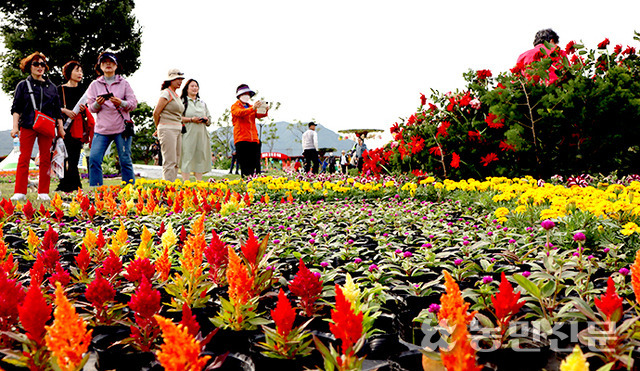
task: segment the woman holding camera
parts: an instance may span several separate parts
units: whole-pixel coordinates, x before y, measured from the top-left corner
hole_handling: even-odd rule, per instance
[[[189,180],[190,173],[194,173],[196,180],[201,181],[203,174],[208,172],[212,169],[210,137],[207,128],[211,123],[211,116],[207,106],[200,98],[199,93],[199,83],[193,79],[189,79],[184,86],[182,90],[181,97],[185,109],[183,113],[182,121],[186,129],[182,137],[182,143],[181,166],[183,180]]]
[[[49,117],[40,117],[45,119],[46,125],[56,126],[60,137],[64,137],[64,131],[57,89],[55,85],[43,76],[48,70],[47,60],[43,53],[35,52],[20,61],[20,67],[22,71],[30,75],[17,85],[11,110],[13,118],[13,126],[10,134],[13,138],[20,137],[20,154],[16,171],[16,179],[14,194],[10,199],[14,201],[25,200],[28,186],[29,165],[35,140],[38,140],[40,161],[39,170],[38,200],[49,201],[51,154],[51,149],[53,138],[50,134],[33,130],[37,119],[36,110]],[[51,128],[54,132],[56,128]]]
[[[137,100],[128,82],[118,74],[119,65],[116,55],[110,52],[104,52],[99,55],[95,70],[99,77],[91,83],[87,91],[87,104],[89,111],[97,114],[89,161],[89,180],[91,186],[103,186],[102,164],[105,153],[111,142],[115,142],[119,158],[123,181],[127,183],[135,183],[131,152],[131,145],[133,133],[133,124],[130,118],[130,112],[137,107]]]
[[[177,69],[171,69],[168,73],[168,77],[163,83],[161,87],[162,92],[158,102],[153,112],[153,117],[161,147],[161,151],[163,159],[163,179],[172,182],[177,179],[180,160],[182,141],[182,115],[185,108],[182,102],[178,97],[176,91],[181,86],[184,79],[184,74]]]

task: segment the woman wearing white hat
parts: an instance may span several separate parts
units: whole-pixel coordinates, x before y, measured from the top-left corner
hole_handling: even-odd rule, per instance
[[[173,182],[178,177],[182,140],[182,115],[184,111],[184,106],[176,91],[181,85],[184,79],[184,74],[177,69],[171,69],[168,73],[168,77],[164,81],[161,88],[162,92],[158,102],[153,113],[153,117],[161,147],[161,151],[163,159],[163,179]]]

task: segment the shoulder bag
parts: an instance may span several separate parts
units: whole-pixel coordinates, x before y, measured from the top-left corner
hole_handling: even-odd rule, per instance
[[[24,81],[26,81],[31,100],[34,108],[35,116],[33,125],[32,129],[38,133],[45,136],[50,137],[55,137],[55,126],[56,120],[43,113],[39,111],[36,105],[33,90],[30,82],[28,79]],[[40,110],[42,107],[42,100],[44,94],[41,90]]]
[[[134,128],[134,124],[132,120],[126,120],[123,115],[118,106],[116,109],[120,115],[123,120],[125,125],[125,129],[122,134],[123,138],[125,139],[129,137],[133,137],[135,134]],[[108,94],[110,92],[107,85],[105,83],[105,88]]]

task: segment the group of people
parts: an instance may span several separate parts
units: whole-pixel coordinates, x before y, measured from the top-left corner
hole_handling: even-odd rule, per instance
[[[103,184],[102,167],[103,156],[111,142],[115,142],[119,157],[123,181],[130,183],[135,181],[131,157],[131,133],[126,131],[126,122],[130,122],[130,112],[137,107],[137,100],[128,82],[118,74],[118,63],[115,54],[106,52],[99,55],[95,68],[98,78],[92,82],[86,92],[80,89],[79,84],[83,78],[83,67],[76,61],[69,61],[62,68],[66,82],[57,88],[44,74],[49,71],[46,55],[36,51],[20,61],[20,69],[29,76],[17,85],[11,110],[13,121],[11,136],[20,138],[20,152],[16,173],[16,182],[12,200],[26,200],[30,159],[34,144],[37,139],[39,148],[39,167],[38,200],[49,201],[52,144],[55,138],[63,138],[67,154],[64,176],[57,190],[67,192],[76,190],[81,186],[78,164],[83,144],[90,143],[91,149],[89,160],[89,177],[91,186],[98,186]],[[91,112],[97,115],[95,122]]]
[[[316,129],[317,125],[313,121],[308,123],[308,130],[303,133],[301,141],[304,161],[304,172],[309,174],[310,170],[314,174],[318,173],[320,169],[320,164],[318,143],[318,139]],[[364,141],[364,135],[358,135],[355,143],[348,155],[344,149],[342,151],[339,163],[341,168],[342,173],[346,174],[349,167],[356,167],[360,173],[364,164],[363,155],[367,151],[367,147]],[[331,154],[324,158],[322,165],[322,171],[325,172],[333,173],[336,165],[335,157]]]

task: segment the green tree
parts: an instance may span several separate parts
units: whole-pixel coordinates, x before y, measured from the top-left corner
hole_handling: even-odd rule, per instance
[[[130,113],[135,126],[135,135],[133,139],[131,148],[132,154],[132,159],[134,163],[142,163],[147,164],[153,160],[152,155],[153,155],[149,150],[150,146],[154,143],[156,139],[153,135],[156,129],[152,119],[153,109],[145,102],[140,102],[135,110]]]
[[[140,67],[141,28],[133,14],[134,0],[4,0],[0,5],[0,34],[7,50],[0,58],[1,74],[0,81],[4,92],[11,93],[19,81],[25,77],[19,68],[19,61],[34,51],[42,52],[48,57],[51,70],[50,75],[55,84],[62,81],[61,68],[68,60],[78,60],[84,68],[86,82],[91,80],[96,76],[93,67],[100,52],[110,50],[118,54],[121,75],[130,75]]]

